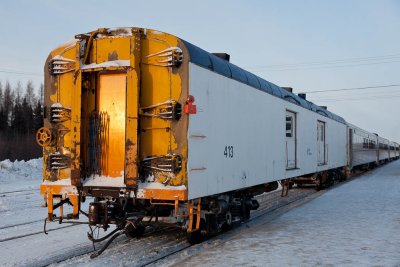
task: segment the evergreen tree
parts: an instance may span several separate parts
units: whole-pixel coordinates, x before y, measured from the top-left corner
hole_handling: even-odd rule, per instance
[[[6,83],[3,95],[3,100],[1,104],[2,104],[3,112],[5,126],[4,129],[7,130],[11,125],[11,121],[12,111],[14,103],[14,94],[12,90],[11,91],[11,86],[9,82],[7,80]]]
[[[14,90],[15,94],[14,104],[21,104],[22,100],[22,85],[20,81],[18,81],[17,85]]]
[[[20,133],[24,132],[24,117],[22,107],[22,86],[20,81],[18,81],[17,85],[14,90],[15,92],[14,107],[13,105],[11,120],[11,127],[14,133]]]
[[[12,110],[11,123],[11,129],[12,129],[14,134],[20,133],[22,129],[23,125],[23,118],[22,109],[21,105],[18,100],[18,94],[17,94],[14,105]]]
[[[38,129],[43,126],[42,106],[43,84],[40,87],[39,95],[35,93],[35,89],[32,82],[28,82],[24,91],[20,81],[12,90],[10,83],[7,80],[4,87],[0,82],[0,160],[7,159],[13,160],[18,159],[22,159],[26,160],[42,156],[42,148],[37,145],[35,141],[35,134]]]
[[[1,81],[0,82],[0,105],[1,107],[3,96],[3,89]]]
[[[29,99],[26,97],[24,97],[21,107],[22,118],[21,123],[21,128],[19,129],[20,133],[27,134],[35,133],[33,131],[33,111],[32,107],[29,102]]]
[[[3,89],[1,81],[0,82],[0,135],[5,128],[7,123],[5,113],[3,107],[3,100],[4,102],[3,95]]]
[[[33,125],[34,133],[36,133],[36,132],[39,128],[43,127],[43,111],[42,104],[40,100],[37,100],[36,106],[35,107],[33,111]]]

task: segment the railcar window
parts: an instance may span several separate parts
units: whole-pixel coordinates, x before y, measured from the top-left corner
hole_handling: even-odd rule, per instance
[[[369,140],[369,147],[370,149],[374,149],[375,147],[375,141],[371,140]]]
[[[292,137],[293,135],[293,117],[289,116],[286,116],[286,137]]]

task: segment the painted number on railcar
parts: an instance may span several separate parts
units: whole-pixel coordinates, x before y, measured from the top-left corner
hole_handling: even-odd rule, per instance
[[[225,157],[228,158],[233,158],[233,146],[225,146],[224,153]]]

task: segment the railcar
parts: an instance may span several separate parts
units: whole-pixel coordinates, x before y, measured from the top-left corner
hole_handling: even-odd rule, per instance
[[[379,138],[377,134],[371,133],[356,126],[347,122],[348,128],[348,132],[349,156],[348,154],[349,162],[349,168],[355,168],[368,167],[371,165],[375,166],[379,164]]]
[[[398,143],[394,142],[395,157],[393,158],[398,159],[400,155],[400,145]]]
[[[197,242],[206,234],[218,233],[222,229],[249,217],[250,210],[257,209],[259,204],[253,196],[277,189],[278,181],[292,180],[299,185],[311,182],[319,185],[348,173],[348,143],[349,127],[343,118],[306,100],[304,95],[294,95],[289,88],[282,88],[242,69],[229,62],[229,56],[222,53],[211,54],[186,41],[167,33],[141,28],[103,28],[92,32],[76,35],[74,39],[52,51],[45,64],[45,100],[44,127],[37,132],[37,141],[43,148],[43,182],[40,188],[48,211],[47,221],[77,219],[81,213],[88,217],[88,224],[106,229],[112,224],[116,224],[116,231],[122,231],[131,236],[136,236],[143,232],[143,227],[152,223],[169,223],[186,229],[190,242]],[[93,197],[88,213],[81,210],[81,203],[88,197]],[[367,135],[379,146],[388,142],[373,135]],[[389,155],[386,148],[379,151],[379,161],[387,159]],[[64,204],[72,205],[72,213],[64,214]],[[354,136],[366,133],[352,126]]]
[[[396,142],[392,142],[392,140],[389,144],[389,146],[390,160],[394,160],[395,159],[399,156],[398,153],[398,144]]]
[[[378,155],[378,159],[381,164],[390,160],[390,148],[389,144],[390,142],[388,139],[378,136],[378,148],[379,146]]]

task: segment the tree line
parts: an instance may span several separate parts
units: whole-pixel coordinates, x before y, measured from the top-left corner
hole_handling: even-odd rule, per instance
[[[4,84],[0,80],[0,160],[8,159],[13,160],[25,160],[40,157],[42,153],[42,148],[36,144],[35,137],[36,131],[43,126],[43,83],[36,91],[32,81],[28,81],[25,87],[19,81],[16,86],[12,86],[7,80]]]

